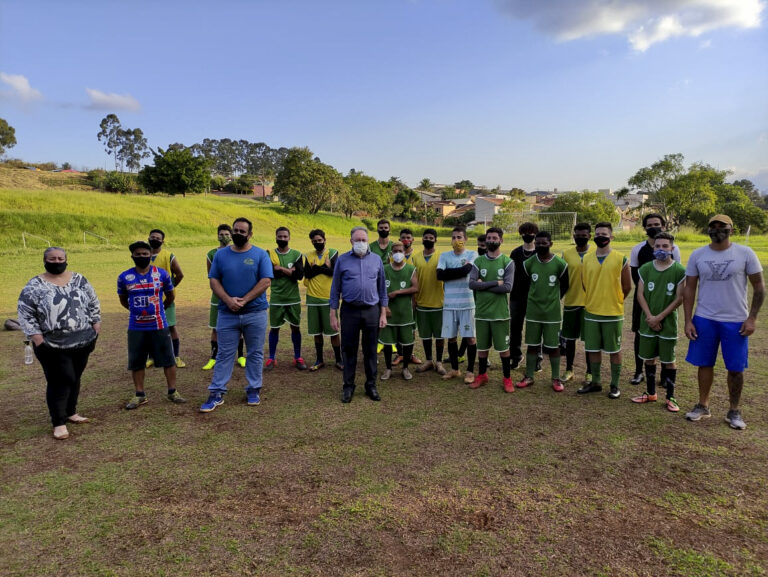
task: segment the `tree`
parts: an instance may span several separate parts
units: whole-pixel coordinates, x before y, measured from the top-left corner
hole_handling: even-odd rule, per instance
[[[667,154],[660,160],[647,167],[639,169],[628,181],[629,186],[649,196],[646,205],[659,212],[669,221],[674,221],[676,216],[676,208],[672,199],[669,185],[686,172],[683,164],[684,158],[682,154]]]
[[[351,203],[352,199],[358,199],[358,205],[352,209],[352,212],[359,210],[364,210],[370,214],[377,215],[383,214],[386,210],[387,206],[391,203],[391,197],[387,186],[373,177],[365,174],[360,171],[350,171],[348,175],[344,177],[344,181],[349,188],[350,192],[345,201],[345,205],[349,208],[353,206]],[[348,217],[352,214],[342,210]]]
[[[63,164],[62,162],[61,169],[64,170],[71,170],[71,164],[68,162],[64,162]]]
[[[604,195],[598,192],[585,190],[581,192],[570,192],[559,195],[554,201],[551,207],[547,208],[542,212],[577,212],[576,218],[577,222],[586,222],[594,224],[598,222],[607,222],[616,223],[620,215],[618,210],[611,201],[607,200]]]
[[[6,119],[0,118],[0,157],[4,154],[7,149],[14,147],[17,143],[15,135],[15,129],[7,123]]]
[[[329,207],[332,200],[343,191],[344,183],[342,175],[332,167],[316,160],[309,148],[290,148],[285,159],[282,169],[277,175],[273,189],[273,193],[278,196],[285,207],[295,212],[306,212],[313,214]]]
[[[518,188],[513,188],[510,192],[509,198],[504,200],[501,205],[497,214],[495,214],[492,220],[492,225],[503,229],[508,228],[516,222],[515,213],[523,212],[527,208],[525,200],[525,194],[523,190]]]
[[[119,118],[114,114],[109,114],[103,118],[100,124],[101,129],[97,136],[98,140],[104,144],[105,150],[108,155],[113,155],[115,163],[115,170],[119,170],[119,153],[121,142],[121,137],[122,129]]]
[[[147,141],[141,129],[138,128],[134,129],[129,129],[121,130],[119,136],[120,147],[119,145],[118,155],[122,163],[132,172],[140,168],[142,159],[149,157],[150,153],[148,149]]]
[[[427,192],[431,192],[433,188],[433,184],[429,178],[423,178],[420,182],[418,187],[416,188],[419,190]]]
[[[474,184],[469,180],[465,179],[454,184],[455,188],[466,193],[474,189]]]
[[[152,193],[161,192],[184,195],[188,192],[202,192],[206,190],[210,182],[210,167],[208,161],[201,157],[193,155],[192,151],[188,148],[179,149],[177,148],[164,150],[158,147],[158,152],[154,154],[154,166],[146,166],[139,172],[139,179],[148,192]]]

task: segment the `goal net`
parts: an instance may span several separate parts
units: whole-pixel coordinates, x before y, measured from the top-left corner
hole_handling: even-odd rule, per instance
[[[571,239],[577,216],[577,212],[543,212],[527,211],[521,212],[511,213],[505,216],[502,228],[506,234],[517,235],[518,227],[525,222],[533,222],[542,230],[548,231],[552,236],[553,241],[558,240],[562,241]]]

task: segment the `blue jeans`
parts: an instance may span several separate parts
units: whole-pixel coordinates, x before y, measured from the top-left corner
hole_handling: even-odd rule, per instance
[[[245,370],[247,383],[246,391],[260,389],[262,385],[263,353],[267,323],[267,310],[236,314],[227,309],[219,309],[217,324],[218,350],[211,383],[207,390],[214,392],[226,393],[227,389],[227,384],[230,379],[236,357],[240,334],[243,335],[247,351],[247,358]]]

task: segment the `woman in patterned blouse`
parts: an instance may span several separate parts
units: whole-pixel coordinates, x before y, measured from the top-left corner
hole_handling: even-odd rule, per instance
[[[69,434],[65,423],[83,423],[89,420],[79,415],[76,410],[80,387],[80,378],[87,364],[89,355],[94,349],[101,323],[100,304],[92,287],[82,275],[67,270],[66,252],[60,247],[49,247],[44,254],[44,264],[46,272],[31,279],[21,292],[18,303],[18,317],[23,331],[34,346],[35,354],[42,366],[47,382],[46,399],[54,428],[53,435],[55,439],[67,439]]]

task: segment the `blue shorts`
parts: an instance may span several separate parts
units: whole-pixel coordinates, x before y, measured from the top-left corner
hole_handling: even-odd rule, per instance
[[[722,355],[727,370],[733,372],[743,372],[748,366],[748,337],[739,334],[742,322],[722,322],[694,316],[693,322],[699,338],[690,341],[686,361],[694,366],[703,367],[714,367],[717,358],[718,346],[722,348]]]

